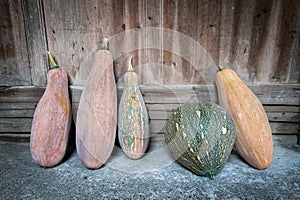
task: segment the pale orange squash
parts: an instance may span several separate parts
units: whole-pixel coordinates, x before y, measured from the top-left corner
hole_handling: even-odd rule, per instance
[[[216,76],[216,82],[219,100],[219,104],[225,108],[230,113],[234,120],[237,130],[235,147],[240,156],[252,166],[258,169],[264,169],[270,166],[272,162],[273,152],[273,145],[271,128],[265,111],[262,104],[255,94],[245,84],[232,69],[219,67],[219,71]]]
[[[49,51],[49,55],[52,67],[48,73],[47,78],[47,86],[45,92],[38,103],[34,114],[31,131],[30,142],[30,148],[32,157],[37,164],[43,167],[52,167],[60,163],[64,156],[65,155],[68,141],[71,122],[71,107],[68,90],[68,77],[66,72],[62,68],[58,68]]]
[[[116,86],[113,68],[113,57],[107,46],[108,41],[106,38],[103,43],[104,45],[103,49],[97,51],[93,57],[93,66],[90,72],[81,95],[77,113],[76,126],[76,146],[78,155],[83,164],[88,168],[97,169],[106,163],[113,150],[116,135],[117,117],[117,97]]]

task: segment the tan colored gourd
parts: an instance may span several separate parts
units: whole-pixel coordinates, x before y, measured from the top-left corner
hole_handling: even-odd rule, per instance
[[[119,106],[118,127],[118,136],[119,142],[123,151],[129,158],[134,159],[138,159],[142,157],[145,153],[148,147],[150,135],[149,126],[148,112],[141,93],[139,87],[139,83],[137,74],[134,71],[132,67],[132,56],[131,56],[128,63],[128,70],[124,76],[125,84],[123,93],[120,102]]]
[[[92,67],[82,92],[77,113],[76,126],[76,146],[78,155],[82,162],[87,168],[96,169],[106,163],[112,152],[114,145],[116,135],[117,115],[117,97],[116,86],[113,68],[113,59],[112,55],[108,50],[108,40],[104,38],[103,45],[104,45],[102,50],[97,51],[93,57],[93,67]]]
[[[216,76],[216,83],[218,92],[219,102],[231,115],[233,118],[237,129],[236,140],[236,144],[235,142],[236,149],[243,159],[247,161],[252,166],[258,169],[264,169],[270,166],[272,162],[273,152],[273,148],[272,133],[267,116],[262,104],[256,96],[245,84],[232,69],[219,67],[219,71]]]
[[[67,73],[62,69],[57,66],[52,57],[50,52],[48,52],[52,68],[48,73],[46,90],[38,103],[34,114],[31,131],[30,142],[30,149],[32,157],[37,164],[43,167],[52,167],[60,163],[64,156],[66,151],[71,122],[71,108],[68,90],[68,80]]]

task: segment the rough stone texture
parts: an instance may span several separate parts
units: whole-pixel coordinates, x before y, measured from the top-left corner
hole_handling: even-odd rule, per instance
[[[1,178],[0,187],[0,199],[300,199],[300,145],[296,145],[296,136],[275,136],[274,141],[275,149],[273,162],[270,168],[259,171],[246,164],[240,157],[233,153],[222,171],[213,181],[207,177],[197,176],[173,161],[161,137],[152,138],[148,153],[141,160],[130,160],[121,152],[119,147],[115,146],[113,154],[106,165],[97,170],[90,170],[85,168],[74,151],[59,165],[53,168],[42,168],[36,165],[30,156],[29,143],[0,142],[0,174]]]

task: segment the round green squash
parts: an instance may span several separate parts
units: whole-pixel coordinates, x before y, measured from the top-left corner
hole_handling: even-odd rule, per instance
[[[236,135],[236,129],[233,120],[227,111],[218,105],[210,102],[203,101],[201,102],[185,104],[172,111],[173,113],[167,123],[166,128],[165,140],[171,153],[176,160],[185,167],[197,175],[206,175],[212,178],[222,170],[230,154],[234,144]]]

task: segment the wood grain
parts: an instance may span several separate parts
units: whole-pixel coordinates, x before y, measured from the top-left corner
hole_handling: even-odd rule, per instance
[[[52,0],[44,2],[44,10],[47,44],[49,48],[57,57],[58,61],[68,73],[72,84],[81,65],[89,54],[104,37],[112,38],[121,33],[120,37],[111,48],[115,61],[115,68],[116,80],[121,82],[125,71],[123,64],[129,53],[134,56],[134,64],[142,84],[148,85],[161,84],[183,84],[185,85],[202,83],[213,84],[214,74],[217,70],[214,65],[219,64],[233,68],[246,84],[299,83],[299,71],[298,67],[300,62],[299,33],[300,27],[300,4],[296,1],[225,1],[159,0],[147,1],[143,0],[135,1],[131,0],[121,1],[117,0],[111,1],[106,0],[78,1],[74,2],[70,0],[57,2]],[[186,40],[178,37],[175,33],[179,33],[195,42],[191,44]],[[157,32],[144,32],[143,30],[150,27],[157,28]],[[152,44],[162,44],[158,47],[151,49]],[[168,30],[174,33],[170,35],[164,33]]]
[[[150,130],[152,134],[165,132],[163,128],[165,123],[172,111],[183,103],[193,100],[209,100],[217,103],[217,95],[214,85],[170,85],[168,86],[141,86],[140,88],[146,104],[150,120]],[[265,85],[249,86],[263,103],[264,108],[268,116],[273,134],[295,134],[299,133],[300,103],[300,84],[277,84],[275,85]],[[36,105],[43,93],[45,88],[41,87],[16,87],[4,90],[0,92],[0,134],[5,133],[17,133],[30,132],[32,116]],[[70,90],[72,102],[72,107],[73,117],[76,118],[79,101],[83,87],[70,86]],[[119,101],[122,93],[123,88],[119,87],[117,92]]]
[[[26,28],[26,37],[28,52],[28,56],[30,65],[31,73],[32,85],[37,86],[46,86],[48,67],[47,48],[47,44],[45,32],[45,28],[43,12],[43,4],[42,0],[29,0],[27,1],[23,1],[24,20]]]
[[[28,53],[26,43],[26,38],[24,22],[22,7],[21,1],[13,0],[6,1],[1,1],[0,6],[0,45],[0,86],[30,85],[31,85],[31,77],[28,58]]]

